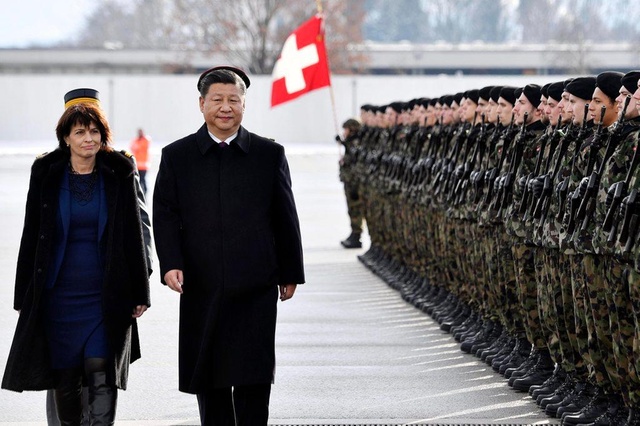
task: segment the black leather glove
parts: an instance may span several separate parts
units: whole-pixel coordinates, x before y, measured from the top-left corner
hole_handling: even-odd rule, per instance
[[[586,193],[589,181],[589,177],[584,177],[579,184],[577,189],[579,197],[579,198],[583,199]]]
[[[623,182],[616,182],[611,185],[607,191],[607,196],[605,202],[606,210],[609,211],[613,203],[614,198],[615,194],[619,187],[619,186],[623,184]]]
[[[539,176],[530,180],[530,184],[529,182],[531,192],[534,198],[537,199],[541,198],[543,192],[545,176]]]
[[[336,135],[335,138],[336,141],[340,143],[342,143],[343,142],[340,136],[341,135]]]
[[[523,176],[518,179],[518,186],[520,194],[524,194],[527,183],[527,176]]]
[[[464,173],[464,165],[458,165],[455,170],[455,176],[457,179],[461,179],[463,177]]]

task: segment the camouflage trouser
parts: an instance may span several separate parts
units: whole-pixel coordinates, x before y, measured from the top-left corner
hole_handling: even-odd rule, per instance
[[[621,380],[618,372],[613,354],[613,346],[609,321],[610,311],[606,296],[607,288],[605,262],[602,256],[590,254],[584,254],[583,262],[587,293],[586,306],[586,316],[590,333],[588,342],[590,355],[594,366],[596,383],[608,392],[621,391]]]
[[[480,300],[478,290],[478,283],[481,279],[480,272],[478,269],[478,261],[476,254],[470,221],[455,219],[453,221],[455,237],[453,241],[455,249],[456,259],[456,270],[458,273],[458,280],[459,292],[461,299],[467,303],[475,310],[480,310]]]
[[[494,235],[495,227],[482,227],[478,229],[481,234],[481,248],[482,250],[481,257],[486,263],[484,270],[486,271],[486,277],[484,281],[484,290],[487,303],[487,317],[494,321],[500,321],[505,327],[507,322],[502,297],[500,282],[500,276],[498,270],[498,264],[497,253],[495,248],[496,244]]]
[[[560,340],[559,317],[557,309],[557,305],[562,303],[562,296],[557,275],[554,267],[557,267],[557,259],[550,259],[553,255],[550,251],[539,247],[534,253],[537,285],[537,293],[539,316],[541,323],[542,331],[552,358],[556,363],[561,364],[563,359]]]
[[[344,190],[346,198],[348,213],[350,220],[351,231],[356,234],[361,234],[364,217],[364,205],[363,200],[360,194],[360,189],[358,184],[348,182],[344,182]]]
[[[440,234],[440,242],[443,249],[442,253],[440,254],[443,260],[443,270],[445,278],[443,284],[447,290],[457,295],[459,291],[460,271],[457,270],[457,255],[455,251],[456,236],[452,221],[453,220],[444,214],[440,217],[442,221],[439,228]]]
[[[551,314],[544,313],[544,302],[540,303],[543,326],[549,329],[552,337],[548,345],[555,361],[560,364],[564,371],[571,373],[576,372],[575,348],[572,344],[572,335],[575,342],[575,326],[573,318],[573,302],[571,294],[571,282],[562,263],[563,258],[558,249],[544,249],[544,267],[547,280],[546,297],[548,297]],[[559,353],[555,353],[556,349],[556,339]]]
[[[625,265],[610,255],[604,258],[606,278],[609,288],[605,293],[610,310],[609,320],[613,346],[613,354],[615,359],[617,372],[622,382],[623,397],[629,406],[640,407],[640,382],[633,360],[633,348],[635,331],[632,300],[629,292],[628,277]]]
[[[522,313],[525,319],[525,329],[528,341],[537,349],[547,349],[546,342],[542,330],[537,301],[537,287],[534,257],[534,252],[537,248],[528,246],[516,240],[512,246],[517,285],[517,295]]]
[[[480,304],[480,312],[482,316],[495,322],[500,321],[499,313],[497,308],[498,304],[495,293],[493,292],[492,283],[493,276],[495,272],[490,270],[493,266],[495,262],[490,249],[493,245],[492,238],[489,232],[490,228],[478,226],[477,222],[472,222],[471,232],[474,249],[474,256],[477,263],[470,273],[474,273],[479,276],[476,290]]]
[[[518,337],[525,337],[524,318],[517,294],[516,271],[514,264],[513,254],[511,248],[511,239],[502,229],[495,227],[495,253],[498,260],[496,269],[499,280],[502,306],[504,307],[507,331],[513,336]]]
[[[597,340],[593,326],[593,322],[589,299],[587,291],[586,279],[583,266],[583,254],[569,255],[571,272],[572,292],[574,303],[574,317],[578,350],[587,367],[589,379],[597,382],[596,365],[602,366],[601,360],[598,355],[590,350],[589,342],[592,340]]]
[[[635,367],[636,377],[640,376],[640,288],[640,274],[632,266],[628,266],[623,275],[626,279],[627,286],[629,293],[629,300],[631,301],[633,324],[633,330],[634,334],[633,339],[632,366]],[[640,408],[640,392],[637,382],[632,382],[629,390],[630,402],[632,408]]]
[[[572,273],[572,263],[573,255],[569,255],[559,252],[558,260],[559,266],[557,270],[559,277],[562,295],[562,305],[564,313],[564,324],[571,347],[571,352],[568,348],[564,355],[565,363],[563,366],[571,367],[566,364],[572,357],[573,365],[575,368],[576,377],[582,380],[586,380],[589,375],[585,361],[581,355],[580,346],[580,339],[578,339],[576,325],[577,321],[576,306],[576,300],[574,296]],[[586,346],[586,329],[583,328],[585,334],[584,341]]]

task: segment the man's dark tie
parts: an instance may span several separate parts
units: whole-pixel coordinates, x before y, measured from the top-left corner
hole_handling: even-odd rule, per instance
[[[219,142],[219,146],[222,148],[227,147],[228,145],[228,143],[224,141],[220,141],[222,142]]]

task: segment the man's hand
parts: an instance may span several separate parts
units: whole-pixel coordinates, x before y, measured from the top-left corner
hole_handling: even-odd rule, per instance
[[[177,292],[181,294],[183,293],[182,287],[183,283],[183,274],[182,270],[174,269],[167,272],[164,277],[164,280],[168,287]]]
[[[282,285],[279,285],[280,293],[280,299],[281,301],[285,301],[289,299],[294,295],[297,285],[298,284],[286,284]]]
[[[133,310],[132,318],[137,318],[141,317],[148,307],[147,305],[137,305]]]

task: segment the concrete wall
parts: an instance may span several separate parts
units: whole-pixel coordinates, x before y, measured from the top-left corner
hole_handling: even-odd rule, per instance
[[[0,75],[0,149],[9,147],[35,145],[37,149],[50,150],[56,145],[54,128],[63,110],[63,96],[69,90],[80,87],[91,87],[100,91],[102,102],[114,131],[116,146],[126,147],[139,126],[144,128],[158,147],[195,131],[204,122],[198,107],[197,77],[193,75],[52,75]],[[496,84],[521,86],[530,83],[544,83],[565,79],[561,76],[469,76],[334,76],[335,120],[331,100],[331,90],[323,88],[285,104],[270,109],[271,76],[254,76],[247,94],[244,124],[249,130],[274,139],[283,144],[333,145],[333,137],[343,121],[357,114],[360,105],[366,103],[381,104],[418,97],[431,97]]]

